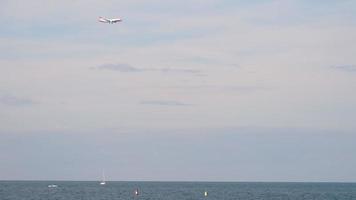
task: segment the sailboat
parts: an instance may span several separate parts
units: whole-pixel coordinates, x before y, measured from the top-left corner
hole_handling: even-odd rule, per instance
[[[103,170],[102,175],[102,182],[101,180],[100,185],[106,185],[105,177],[105,173]]]
[[[205,190],[204,195],[206,198],[208,195],[208,194],[207,190]]]
[[[139,191],[137,187],[134,192],[135,196],[138,196],[139,195]]]

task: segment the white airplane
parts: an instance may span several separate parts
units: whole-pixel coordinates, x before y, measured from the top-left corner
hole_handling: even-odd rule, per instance
[[[108,19],[103,17],[99,17],[98,21],[103,23],[107,23],[111,24],[120,22],[123,20],[119,18]]]

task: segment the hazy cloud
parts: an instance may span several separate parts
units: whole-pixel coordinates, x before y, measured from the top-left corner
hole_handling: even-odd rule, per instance
[[[342,70],[342,71],[351,72],[356,72],[356,65],[335,65],[337,66],[332,66],[333,69]]]
[[[32,100],[27,98],[12,96],[13,95],[0,94],[0,104],[2,104],[12,106],[26,106],[35,104],[36,103]]]
[[[134,67],[128,64],[124,64],[120,63],[121,64],[106,64],[98,66],[97,69],[106,70],[110,70],[122,72],[135,72],[144,71],[144,70]]]
[[[208,91],[212,91],[217,92],[221,91],[240,92],[246,93],[251,92],[261,91],[264,90],[268,90],[269,88],[258,86],[246,86],[220,85],[195,85],[191,86],[176,86],[170,87],[168,88],[174,89],[193,90]]]
[[[238,64],[234,62],[221,60],[219,59],[207,57],[199,56],[191,56],[185,58],[179,59],[176,61],[184,62],[200,64],[209,65],[216,65],[221,67],[222,66],[226,66],[231,67],[240,68],[242,67]]]
[[[188,69],[182,69],[166,68],[161,68],[159,69],[150,69],[150,71],[157,71],[165,73],[167,72],[168,73],[187,73],[198,74],[202,72],[200,70]]]
[[[122,63],[117,63],[119,64],[107,64],[101,65],[95,68],[95,69],[106,70],[110,70],[122,72],[152,72],[171,73],[183,73],[196,74],[200,74],[201,72],[200,70],[190,69],[182,69],[166,67],[167,68],[141,68],[135,67],[131,65]]]
[[[166,101],[154,100],[152,101],[142,101],[139,103],[145,105],[149,105],[166,106],[190,106],[194,104],[190,104],[176,101]]]
[[[269,88],[258,86],[223,86],[222,88],[226,90],[229,90],[239,92],[252,92],[264,90],[268,90]]]

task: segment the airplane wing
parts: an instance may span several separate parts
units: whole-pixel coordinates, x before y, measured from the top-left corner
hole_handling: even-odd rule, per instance
[[[112,23],[116,23],[122,21],[121,19],[112,19],[111,21]]]
[[[105,23],[109,23],[111,21],[107,19],[102,17],[99,17],[98,21],[101,22]]]

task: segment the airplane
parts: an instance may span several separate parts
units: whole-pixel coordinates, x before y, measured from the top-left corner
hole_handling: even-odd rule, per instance
[[[107,23],[111,24],[120,22],[123,20],[119,18],[108,19],[103,17],[99,17],[98,21],[103,23]]]

